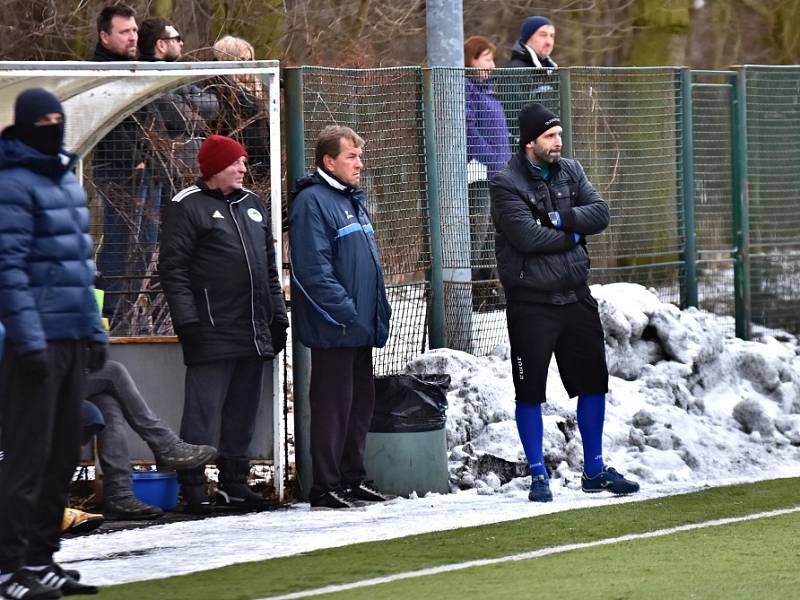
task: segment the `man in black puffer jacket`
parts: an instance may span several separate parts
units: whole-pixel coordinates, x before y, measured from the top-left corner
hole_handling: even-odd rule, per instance
[[[550,358],[555,355],[562,381],[570,397],[578,396],[577,419],[584,450],[583,490],[587,492],[609,491],[618,495],[636,492],[640,487],[603,463],[602,436],[608,375],[605,357],[604,336],[597,305],[588,288],[589,261],[585,236],[602,232],[610,222],[609,208],[589,182],[578,161],[561,158],[561,129],[559,117],[539,104],[529,104],[519,114],[520,144],[518,153],[490,183],[492,217],[496,227],[496,253],[500,278],[507,298],[507,318],[511,350],[512,372],[516,395],[516,420],[522,444],[531,469],[532,482],[529,497],[530,501],[545,502],[552,500],[542,449],[543,429],[541,406],[546,400],[546,384]]]
[[[198,155],[202,179],[176,195],[165,210],[161,242],[159,274],[169,304],[172,321],[183,348],[186,376],[185,402],[180,437],[189,443],[212,445],[217,422],[221,419],[218,466],[220,473],[216,507],[246,510],[267,509],[268,502],[245,486],[250,467],[248,454],[260,398],[263,361],[271,359],[285,347],[288,320],[277,269],[268,207],[257,195],[243,187],[246,151],[236,140],[215,134],[204,141]],[[205,490],[204,467],[178,472],[187,511],[203,513],[213,510]]]

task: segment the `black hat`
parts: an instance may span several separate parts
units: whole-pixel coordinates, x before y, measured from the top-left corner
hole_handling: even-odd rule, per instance
[[[14,120],[14,125],[33,125],[40,119],[46,115],[52,113],[59,113],[64,116],[64,111],[61,103],[55,95],[48,91],[42,88],[31,88],[21,93],[16,99],[15,105]]]
[[[542,105],[535,103],[524,106],[519,115],[520,149],[528,143],[535,140],[541,135],[552,127],[561,125],[560,118],[554,113]]]

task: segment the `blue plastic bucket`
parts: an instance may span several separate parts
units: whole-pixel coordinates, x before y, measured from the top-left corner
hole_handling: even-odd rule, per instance
[[[175,508],[177,504],[178,492],[178,482],[175,472],[143,471],[132,473],[133,491],[136,497],[143,502],[157,506],[164,510],[171,510]]]

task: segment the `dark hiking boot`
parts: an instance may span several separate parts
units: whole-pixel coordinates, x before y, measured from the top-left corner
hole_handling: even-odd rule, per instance
[[[190,444],[180,439],[174,446],[165,452],[156,454],[156,462],[159,470],[182,469],[182,470],[191,469],[203,466],[217,455],[217,449],[211,446]]]
[[[157,506],[146,504],[133,495],[114,498],[105,499],[103,513],[106,518],[110,520],[151,520],[163,516],[163,510]]]
[[[208,515],[213,513],[215,508],[208,495],[205,485],[182,485],[181,490],[183,501],[183,512],[188,514],[199,515]]]
[[[63,569],[57,564],[54,563],[45,569],[36,573],[40,582],[46,587],[51,589],[60,591],[64,596],[71,595],[92,595],[98,593],[98,588],[94,586],[81,583],[68,572]]]
[[[347,501],[382,502],[389,500],[389,497],[385,495],[375,488],[372,481],[363,481],[363,482],[347,486],[343,491],[343,493]]]
[[[587,493],[594,493],[606,491],[618,495],[628,495],[639,491],[640,487],[638,483],[627,479],[613,468],[606,465],[600,473],[590,478],[584,473],[581,478],[582,482],[582,490]]]
[[[341,490],[329,490],[324,492],[315,494],[310,498],[311,510],[321,510],[344,509],[356,508],[357,505],[347,499]]]
[[[63,593],[57,589],[52,589],[42,584],[38,578],[39,573],[26,569],[17,569],[12,576],[0,585],[0,597],[8,599],[19,600],[55,600],[62,597]]]

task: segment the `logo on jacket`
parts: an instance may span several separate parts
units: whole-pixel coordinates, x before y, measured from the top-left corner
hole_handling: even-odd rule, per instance
[[[350,210],[345,209],[345,214],[346,218],[350,219],[354,219],[355,217],[348,211]]]
[[[217,219],[224,219],[224,216],[221,214],[219,210],[214,210],[216,211],[212,214],[212,218]]]
[[[257,209],[253,208],[249,208],[247,211],[247,216],[252,220],[258,223],[263,222],[263,217],[261,213]]]

